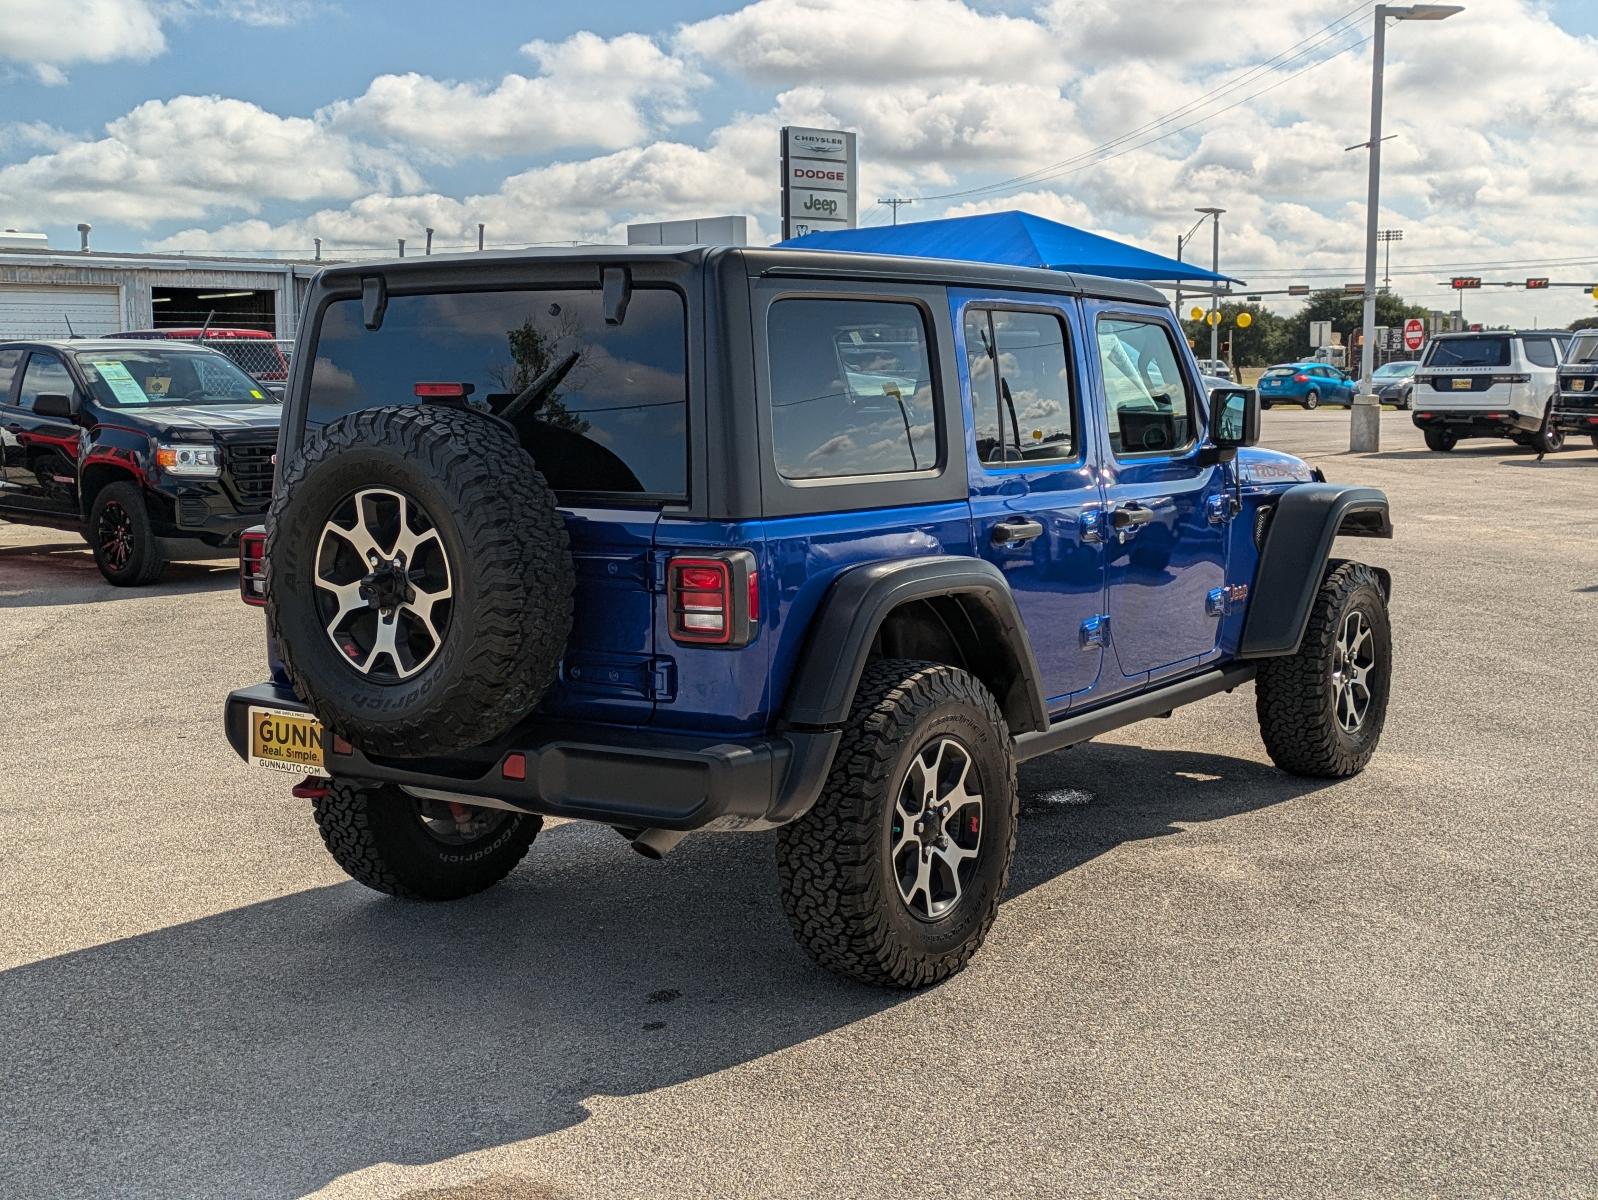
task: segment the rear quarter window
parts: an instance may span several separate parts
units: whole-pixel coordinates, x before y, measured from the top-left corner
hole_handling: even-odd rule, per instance
[[[938,467],[936,408],[926,316],[918,305],[906,302],[836,298],[794,298],[774,302],[767,319],[773,453],[779,474],[788,480],[812,480],[912,473]]]
[[[1536,366],[1550,368],[1556,367],[1559,361],[1553,340],[1549,338],[1524,338],[1523,343],[1524,352],[1528,361]]]
[[[514,420],[519,437],[556,491],[678,498],[686,495],[687,463],[686,313],[681,295],[667,288],[636,288],[621,326],[606,325],[599,290],[522,290],[391,296],[381,329],[366,330],[359,298],[335,300],[324,309],[317,335],[307,409],[307,425],[321,425],[363,408],[416,403],[417,383],[460,383],[469,387],[468,405],[489,412],[503,407],[552,367],[565,372],[546,398]]]

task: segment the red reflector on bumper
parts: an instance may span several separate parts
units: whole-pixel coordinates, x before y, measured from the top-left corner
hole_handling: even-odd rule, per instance
[[[513,781],[524,781],[526,777],[526,759],[524,754],[517,752],[507,755],[503,761],[501,774],[503,779]]]

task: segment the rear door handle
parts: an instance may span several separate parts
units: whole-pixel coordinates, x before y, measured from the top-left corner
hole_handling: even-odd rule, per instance
[[[1148,524],[1155,518],[1154,510],[1135,503],[1113,509],[1111,516],[1111,523],[1114,528],[1121,529]]]
[[[1009,520],[997,523],[992,527],[991,542],[996,546],[1012,546],[1022,544],[1038,538],[1043,532],[1043,526],[1038,522],[1029,518]]]

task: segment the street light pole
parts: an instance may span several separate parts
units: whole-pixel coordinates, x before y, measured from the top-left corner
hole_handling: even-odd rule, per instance
[[[1462,6],[1425,4],[1401,6],[1378,4],[1375,10],[1366,233],[1366,246],[1359,393],[1351,407],[1350,452],[1373,452],[1380,448],[1380,402],[1373,392],[1371,381],[1374,368],[1374,344],[1376,320],[1376,279],[1378,232],[1385,33],[1388,20],[1441,20],[1462,10]]]

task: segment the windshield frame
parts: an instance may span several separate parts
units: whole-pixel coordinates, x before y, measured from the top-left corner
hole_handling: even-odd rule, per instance
[[[71,349],[66,352],[76,367],[86,393],[97,406],[115,411],[132,412],[177,407],[223,407],[245,405],[276,405],[280,402],[263,384],[249,375],[227,356],[207,348],[163,345],[160,339],[151,339],[149,344],[135,348]],[[124,400],[115,385],[104,377],[101,364],[115,362],[126,372],[125,361],[142,359],[199,359],[239,377],[245,395],[222,398],[189,395],[181,396],[144,392],[146,399],[142,402]],[[144,387],[130,378],[127,382],[142,391]]]

